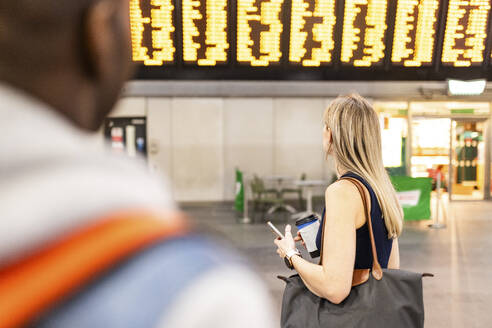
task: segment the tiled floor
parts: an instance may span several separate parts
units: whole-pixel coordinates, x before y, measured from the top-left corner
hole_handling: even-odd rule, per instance
[[[459,327],[492,327],[492,202],[452,202],[448,209],[447,229],[432,230],[427,227],[428,222],[406,222],[404,232],[400,239],[401,268],[421,272],[430,272],[435,274],[435,278],[425,278],[424,283],[424,292],[426,311],[426,327],[444,327],[448,328]],[[231,204],[189,204],[183,207],[196,221],[205,224],[222,235],[249,257],[256,270],[264,279],[271,292],[279,312],[284,283],[275,277],[279,274],[290,274],[278,257],[273,246],[273,235],[264,224],[238,224]],[[273,221],[279,226],[283,225],[284,217],[279,214]]]

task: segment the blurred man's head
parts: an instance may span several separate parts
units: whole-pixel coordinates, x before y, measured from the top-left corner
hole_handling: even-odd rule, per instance
[[[45,102],[68,118],[81,128],[92,130],[97,129],[116,101],[124,83],[131,75],[131,41],[129,23],[128,0],[0,0],[0,80],[22,89]]]

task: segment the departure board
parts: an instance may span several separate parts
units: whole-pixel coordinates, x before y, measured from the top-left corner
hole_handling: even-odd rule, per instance
[[[395,28],[393,36],[392,62],[397,65],[401,65],[409,67],[414,67],[427,66],[432,64],[437,30],[437,24],[439,4],[440,0],[400,0],[397,4],[397,9],[395,21]]]
[[[247,64],[253,66],[268,66],[272,64],[278,64],[282,56],[281,45],[281,35],[283,31],[282,12],[284,0],[237,0],[237,61],[241,64]]]
[[[174,6],[172,0],[154,0],[150,1],[130,0],[130,15],[133,55],[133,60],[137,62],[141,62],[145,65],[150,66],[159,66],[175,62],[174,61],[176,49],[174,42],[175,25],[173,20]]]
[[[335,7],[335,0],[292,0],[291,17],[290,44],[289,59],[291,63],[297,63],[303,66],[318,66],[331,63],[332,59],[332,53],[335,44],[334,39],[334,30],[336,22]]]
[[[183,60],[185,63],[196,64],[202,66],[213,66],[217,64],[227,62],[229,45],[228,40],[228,23],[227,19],[228,13],[227,0],[182,0],[182,18],[183,40]]]
[[[136,79],[170,79],[333,80],[431,80],[492,78],[492,38],[488,36],[492,26],[491,20],[492,0],[129,0],[133,60],[138,66]]]
[[[487,35],[488,19],[490,8],[490,0],[449,0],[442,56],[442,64],[459,67],[464,67],[481,65],[484,58],[485,42]]]
[[[387,9],[387,0],[345,0],[345,7],[342,40],[341,59],[342,63],[349,63],[357,67],[366,67],[381,64],[385,54],[385,34],[387,27],[386,21]]]

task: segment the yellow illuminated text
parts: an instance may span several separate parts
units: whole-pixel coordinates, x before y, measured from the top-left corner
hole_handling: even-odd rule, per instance
[[[268,66],[272,63],[278,63],[282,57],[281,48],[281,36],[283,29],[283,25],[280,16],[284,0],[237,0],[237,58],[238,62],[255,66]]]
[[[393,40],[392,61],[408,67],[417,67],[426,64],[432,64],[435,40],[439,0],[399,0],[397,6],[397,10]]]
[[[148,66],[157,66],[166,63],[170,63],[174,61],[174,55],[176,50],[174,46],[173,37],[175,29],[173,22],[173,15],[174,7],[171,0],[151,0],[148,2],[144,2],[143,7],[140,0],[130,0],[130,18],[133,54],[133,60]],[[146,29],[151,29],[150,38],[152,40],[147,40],[145,36]],[[144,15],[143,9],[151,14],[148,16]]]
[[[341,61],[344,63],[350,63],[354,66],[363,67],[368,67],[381,62],[384,57],[385,43],[385,34],[387,27],[386,22],[387,4],[387,0],[346,0],[345,3],[341,53]]]
[[[228,57],[227,52],[229,45],[227,38],[227,0],[182,0],[183,47],[183,61],[190,63],[195,63],[201,66],[212,66],[218,63],[225,63]]]
[[[336,23],[335,8],[335,0],[292,0],[291,19],[290,47],[289,60],[294,63],[300,63],[304,66],[319,66],[323,63],[330,63],[334,46],[333,31]]]
[[[459,67],[466,67],[483,63],[483,54],[485,47],[485,41],[487,34],[488,15],[491,7],[489,0],[449,0],[446,27],[443,45],[442,60],[443,64]]]

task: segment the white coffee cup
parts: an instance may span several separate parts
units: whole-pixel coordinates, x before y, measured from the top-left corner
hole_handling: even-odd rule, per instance
[[[318,231],[320,227],[320,223],[318,219],[315,215],[309,215],[309,216],[297,220],[295,224],[302,238],[311,257],[315,258],[320,256],[320,251],[317,247],[316,242]]]

